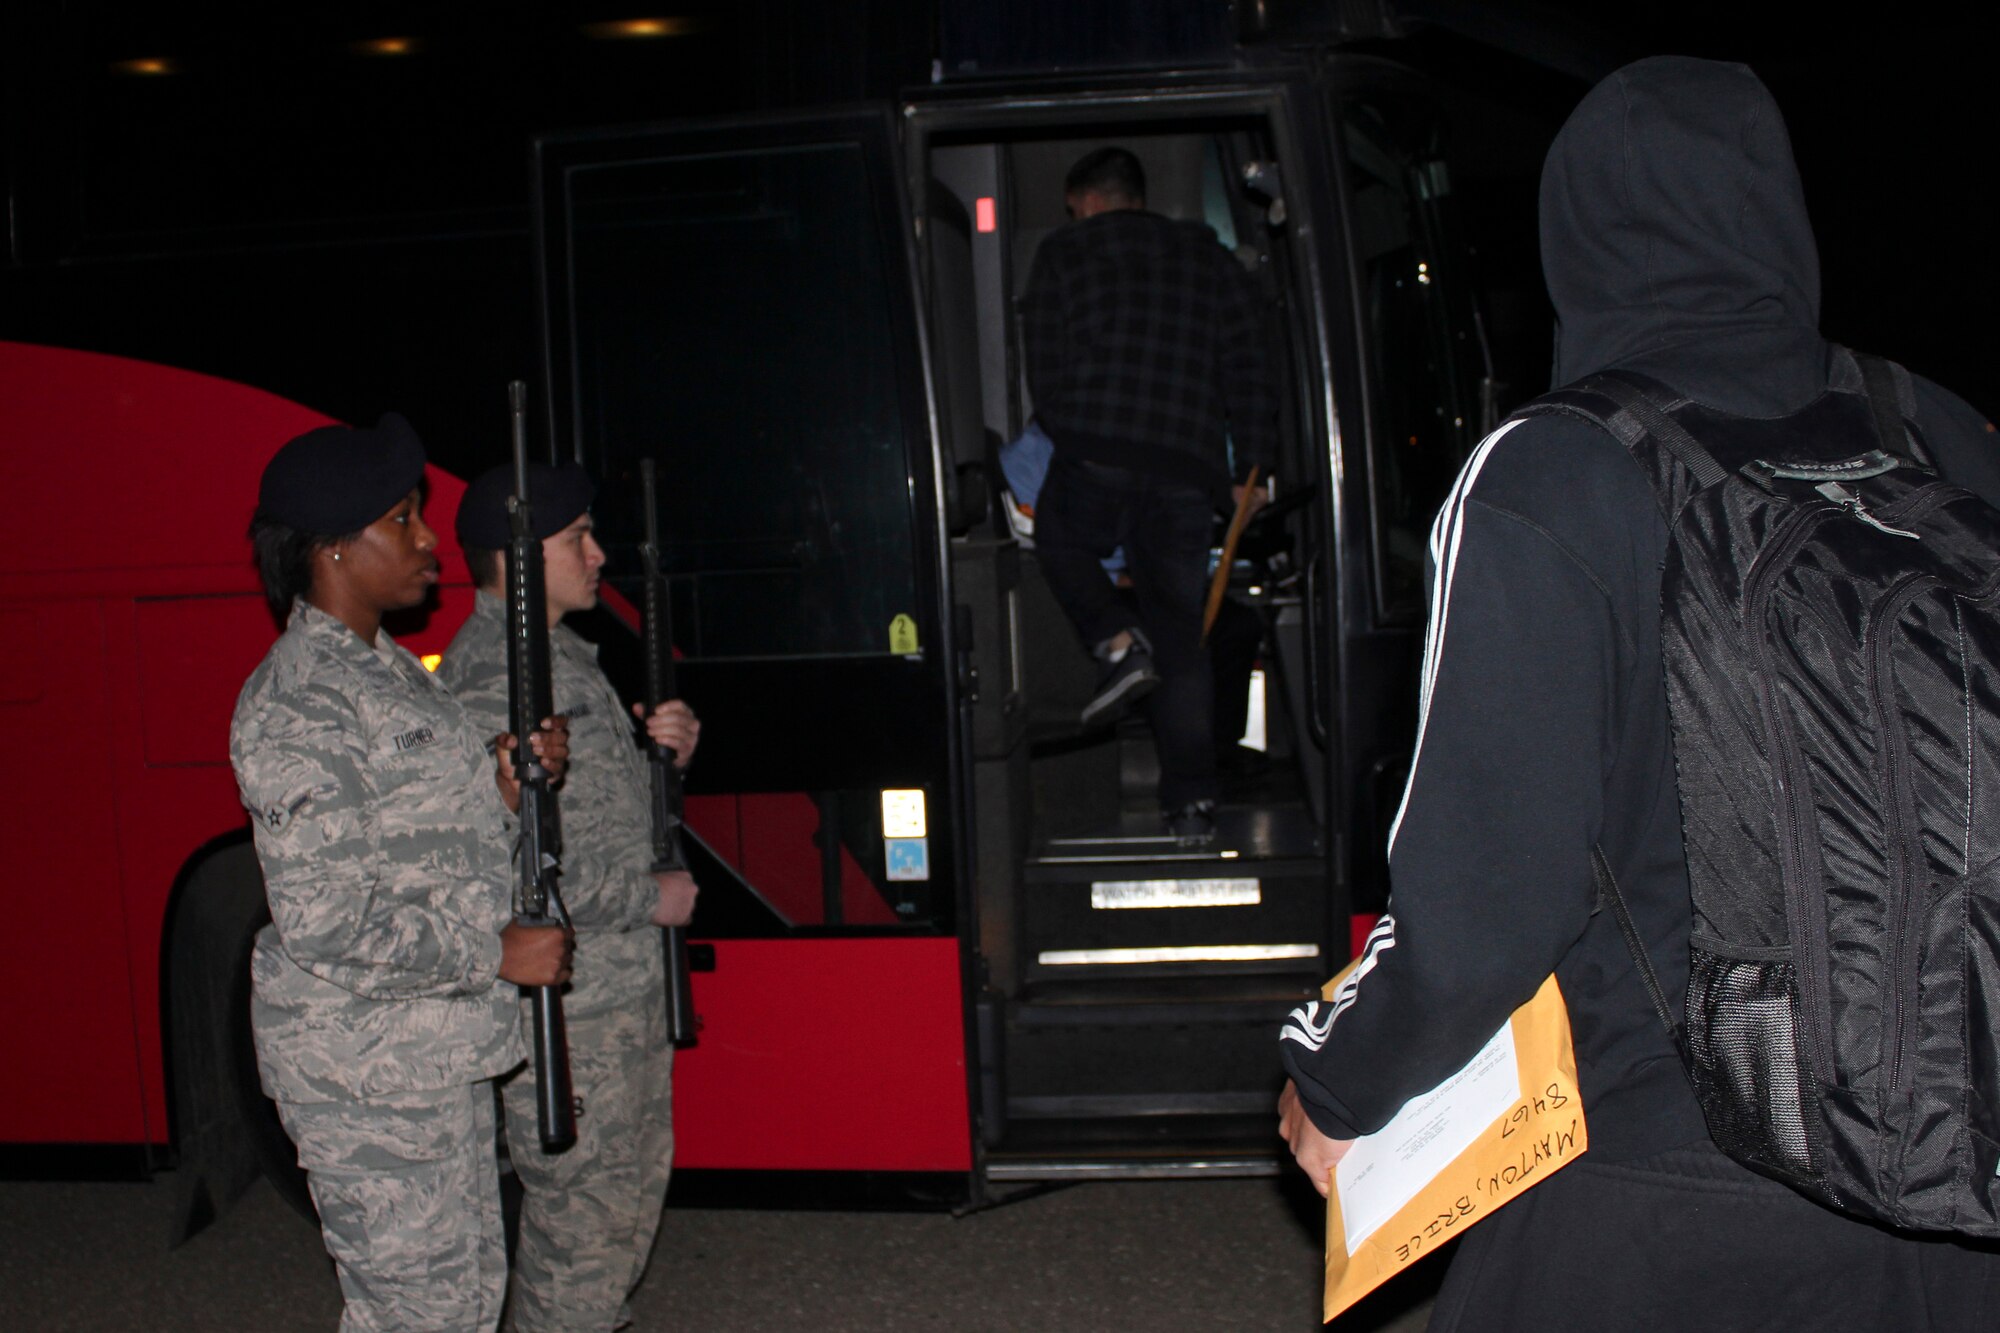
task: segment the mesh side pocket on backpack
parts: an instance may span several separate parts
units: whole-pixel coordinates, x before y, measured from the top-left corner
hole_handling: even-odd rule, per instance
[[[1794,967],[1789,961],[1731,959],[1707,953],[1697,945],[1691,950],[1687,1018],[1693,1078],[1712,1137],[1725,1152],[1740,1161],[1788,1177],[1810,1181],[1820,1175],[1806,1127],[1804,1094],[1809,1084],[1800,1052],[1800,1015]]]

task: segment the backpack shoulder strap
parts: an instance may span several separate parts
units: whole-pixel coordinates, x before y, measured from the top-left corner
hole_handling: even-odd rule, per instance
[[[1728,473],[1669,413],[1668,404],[1671,400],[1654,381],[1632,373],[1612,371],[1602,373],[1598,389],[1636,419],[1648,434],[1673,455],[1694,477],[1697,489],[1705,489],[1726,479]]]
[[[1935,463],[1914,424],[1916,413],[1914,383],[1908,371],[1899,364],[1880,357],[1837,348],[1838,354],[1851,359],[1859,371],[1862,390],[1868,401],[1879,446],[1885,451],[1905,455],[1934,470]]]
[[[1693,1061],[1684,1026],[1675,1019],[1661,987],[1642,938],[1600,844],[1593,844],[1591,852],[1598,902],[1612,907],[1621,932],[1654,1008],[1681,1058],[1683,1069],[1692,1069]]]
[[[1728,473],[1670,414],[1675,401],[1672,391],[1650,378],[1632,372],[1602,371],[1529,403],[1513,414],[1515,419],[1539,415],[1568,415],[1593,424],[1620,441],[1647,477],[1665,521],[1671,530],[1691,496],[1726,479]]]

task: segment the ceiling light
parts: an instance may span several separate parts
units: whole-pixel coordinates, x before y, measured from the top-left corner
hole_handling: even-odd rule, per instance
[[[653,39],[687,35],[700,31],[704,25],[700,19],[691,17],[644,17],[584,24],[581,30],[589,37],[601,39]]]
[[[413,37],[391,36],[359,41],[350,44],[350,51],[359,55],[381,57],[400,57],[417,53],[422,47],[421,40]]]

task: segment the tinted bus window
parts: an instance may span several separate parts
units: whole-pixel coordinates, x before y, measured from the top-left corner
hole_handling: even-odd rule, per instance
[[[1385,619],[1402,619],[1422,613],[1424,558],[1430,523],[1456,477],[1476,428],[1466,394],[1462,360],[1470,350],[1454,296],[1464,279],[1437,235],[1436,204],[1449,190],[1444,164],[1435,151],[1431,118],[1416,106],[1355,100],[1343,107],[1342,121],[1350,220],[1359,289],[1370,334],[1371,474],[1378,570],[1378,610]]]
[[[906,648],[892,642],[892,623],[918,613],[909,475],[884,254],[859,146],[838,144],[683,157],[577,169],[569,177],[578,425],[586,461],[609,482],[600,505],[631,510],[612,519],[613,532],[638,530],[636,497],[624,480],[642,454],[662,460],[662,565],[678,586],[677,642],[693,660],[887,655]]]

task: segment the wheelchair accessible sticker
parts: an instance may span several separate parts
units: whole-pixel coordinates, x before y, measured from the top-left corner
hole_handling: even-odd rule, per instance
[[[929,880],[927,837],[885,839],[887,879],[891,881],[912,881]]]

